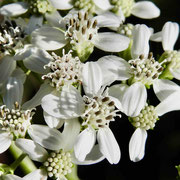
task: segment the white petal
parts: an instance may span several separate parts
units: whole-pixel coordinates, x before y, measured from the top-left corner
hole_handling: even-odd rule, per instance
[[[171,74],[175,77],[174,78],[178,79],[179,81],[180,79],[180,68],[176,69],[170,69]]]
[[[89,154],[93,147],[95,143],[96,139],[96,133],[94,129],[90,128],[87,128],[81,132],[78,136],[74,146],[74,151],[76,158],[80,161],[84,161],[87,155],[88,154]]]
[[[85,90],[86,95],[92,96],[97,94],[97,93],[100,89],[102,85],[102,72],[99,66],[96,62],[88,62],[83,65],[82,75],[83,79],[82,81],[83,85],[84,92]]]
[[[36,45],[41,48],[47,50],[54,50],[59,49],[65,46],[67,42],[65,39],[64,33],[56,28],[52,27],[42,27],[38,29],[37,29],[31,33],[32,37],[31,43]]]
[[[137,128],[133,134],[130,140],[129,145],[129,153],[131,161],[135,162],[139,161],[144,157],[145,149],[145,145],[147,137],[147,133],[146,130],[138,128]]]
[[[110,84],[116,80],[126,80],[130,78],[131,76],[129,72],[130,70],[130,66],[128,62],[121,58],[113,55],[107,55],[109,56],[105,56],[99,59],[97,62],[99,65],[102,71],[103,78],[103,84]]]
[[[138,56],[142,54],[146,56],[148,55],[149,51],[149,39],[151,35],[151,32],[147,26],[143,24],[144,25],[141,25],[137,24],[139,25],[135,25],[133,29],[133,42],[131,52],[131,54],[133,58],[137,58]]]
[[[151,41],[160,42],[162,41],[162,32],[158,32],[153,34],[152,34],[150,38]]]
[[[108,92],[111,99],[115,102],[115,106],[120,110],[123,111],[123,108],[121,102],[122,102],[122,98],[124,94],[124,93],[129,86],[125,84],[117,84],[115,85],[114,85],[110,87]]]
[[[117,164],[119,162],[121,154],[119,146],[112,132],[109,128],[102,128],[98,130],[97,136],[98,144],[99,144],[101,153],[104,155],[111,164]]]
[[[165,99],[174,92],[179,91],[180,93],[180,86],[179,86],[175,83],[169,80],[163,79],[156,79],[158,80],[154,81],[153,86],[154,91],[159,100],[162,101]]]
[[[61,126],[62,128],[62,126],[64,123],[64,119],[57,118],[55,117],[50,115],[44,111],[43,110],[44,119],[47,124],[50,128],[54,128],[59,129]]]
[[[95,18],[97,21],[97,26],[100,27],[119,27],[122,22],[122,21],[118,16],[111,12],[106,12],[102,14],[95,17]]]
[[[43,109],[49,114],[55,117],[65,119],[70,119],[75,117],[79,117],[84,111],[84,104],[83,99],[80,94],[78,90],[75,87],[71,86],[63,86],[63,87],[61,92],[56,94],[56,95],[51,93],[47,95],[42,98],[42,102],[41,104]]]
[[[122,100],[122,106],[124,110],[124,112],[127,116],[131,116],[132,117],[137,116],[144,107],[146,103],[147,96],[147,92],[145,87],[142,83],[136,82],[128,88],[127,89],[124,94]]]
[[[170,95],[165,99],[157,106],[156,107],[155,109],[159,117],[160,116],[161,116],[166,113],[171,111],[180,110],[180,91],[177,91],[175,92]]]
[[[28,25],[25,30],[25,31],[27,34],[31,34],[34,30],[41,27],[43,23],[43,16],[41,16],[31,15],[30,19],[29,20]]]
[[[64,125],[64,129],[62,133],[63,139],[65,140],[63,146],[64,144],[64,149],[66,149],[68,151],[72,149],[74,145],[75,141],[77,137],[80,132],[80,127],[81,129],[80,125],[79,120],[78,118],[76,118],[67,120],[66,121]]]
[[[72,159],[73,163],[77,164],[78,165],[89,165],[97,163],[105,159],[105,158],[102,154],[99,149],[99,145],[98,144],[94,146],[91,151],[86,157],[84,161],[80,161],[76,158],[74,154],[72,154]]]
[[[93,0],[94,4],[99,8],[105,11],[106,11],[112,8],[111,4],[110,4],[109,0]]]
[[[59,27],[60,26],[59,22],[63,19],[62,18],[59,12],[57,11],[52,12],[54,13],[46,13],[45,16],[48,22],[48,24],[49,24],[54,27]]]
[[[10,146],[13,139],[8,132],[5,132],[0,130],[0,153],[2,153],[6,151],[9,147]]]
[[[49,0],[54,7],[55,8],[61,10],[65,10],[70,9],[74,6],[71,4],[71,0],[57,0],[59,1],[55,0]]]
[[[21,81],[24,85],[26,78],[26,74],[24,72],[21,68],[17,68],[12,72],[11,77],[15,77],[16,79],[21,80]]]
[[[94,43],[95,46],[100,49],[104,51],[111,52],[119,52],[124,50],[128,48],[130,41],[128,37],[112,32],[104,32],[102,33],[98,33],[98,37],[96,41]]]
[[[48,70],[44,68],[44,65],[48,64],[50,60],[54,59],[44,50],[36,47],[34,47],[32,55],[28,56],[30,57],[25,58],[23,62],[26,68],[31,70],[32,71],[37,72],[35,73],[45,74],[49,71]]]
[[[44,162],[47,158],[48,157],[48,153],[45,149],[35,142],[33,141],[32,140],[19,138],[19,139],[16,140],[15,143],[23,152],[27,153],[32,160],[40,162]]]
[[[158,17],[160,14],[160,10],[154,3],[147,1],[144,1],[140,2],[135,3],[135,5],[134,5],[132,10],[132,14],[138,17],[145,19],[150,19]]]
[[[17,102],[20,104],[21,104],[23,94],[23,90],[24,90],[23,84],[20,79],[18,79],[14,77],[9,77],[7,82],[6,85],[6,89],[5,93],[3,97],[4,102],[8,108],[12,109],[13,107],[14,109],[14,103]]]
[[[53,150],[58,150],[62,148],[62,137],[61,133],[57,130],[53,128],[49,128],[48,126],[42,125],[31,125],[31,127],[28,131],[28,133],[33,140],[42,146],[48,149]]]
[[[2,180],[22,180],[24,179],[15,175],[9,174],[6,175],[5,174]]]
[[[38,91],[32,99],[24,103],[22,107],[24,108],[22,109],[30,109],[35,107],[41,104],[41,101],[44,96],[51,93],[54,89],[49,85],[45,83],[41,85],[39,90]]]
[[[4,83],[8,78],[14,70],[16,67],[16,63],[13,58],[14,57],[8,56],[3,57],[0,61],[0,83]]]
[[[163,25],[162,34],[162,41],[163,49],[166,50],[173,50],[174,48],[174,46],[179,34],[179,25],[176,23],[170,22],[166,22],[164,26]]]
[[[26,11],[27,13],[28,8],[28,4],[24,2],[15,2],[17,3],[13,3],[5,5],[0,8],[0,14],[7,16],[17,16],[25,13]]]
[[[46,170],[40,169],[38,169],[34,171],[23,177],[23,180],[33,180],[31,179],[38,180],[47,180],[47,175],[45,171]]]

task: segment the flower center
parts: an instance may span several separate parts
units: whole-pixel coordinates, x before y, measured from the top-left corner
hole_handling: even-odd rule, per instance
[[[119,27],[117,32],[128,37],[132,37],[132,31],[134,27],[134,25],[129,23],[125,25],[120,25],[120,27]]]
[[[132,74],[133,74],[133,78],[132,83],[135,82],[141,82],[145,85],[149,85],[153,84],[154,80],[156,80],[162,72],[163,70],[162,64],[166,61],[164,61],[160,63],[154,60],[152,52],[151,54],[150,52],[147,58],[146,57],[145,59],[143,55],[138,56],[140,57],[134,60],[130,60],[128,61],[131,66]]]
[[[5,22],[0,25],[0,53],[10,54],[14,54],[14,48],[19,47],[23,45],[22,41],[25,37],[25,33],[24,32],[19,25],[18,27],[16,23],[14,20],[8,21],[7,19]]]
[[[50,83],[51,86],[57,88],[55,89],[60,90],[62,86],[66,84],[70,84],[74,86],[78,86],[78,85],[82,80],[81,74],[82,64],[78,57],[73,58],[70,50],[68,54],[66,54],[63,50],[63,55],[62,57],[58,56],[54,53],[52,53],[53,60],[43,67],[45,68],[49,68],[50,72],[46,75],[44,75],[43,74],[42,79],[48,79]]]
[[[175,69],[179,69],[180,67],[180,52],[176,51],[167,51],[165,52],[166,56],[166,60],[169,68]]]
[[[114,117],[117,116],[121,116],[116,114],[116,113],[120,111],[116,110],[115,111],[115,106],[113,101],[111,101],[109,97],[98,97],[90,98],[86,96],[84,96],[85,107],[85,111],[83,115],[81,116],[83,120],[82,126],[85,128],[89,126],[90,126],[96,130],[97,130],[106,126],[109,126],[110,121],[114,121]]]
[[[19,105],[16,101],[15,106],[15,108],[13,109],[9,109],[4,105],[0,107],[0,128],[1,130],[10,132],[14,137],[16,140],[16,138],[25,137],[26,132],[28,128],[31,124],[32,117],[34,113],[31,111],[34,109],[30,110],[21,110]]]
[[[118,13],[120,9],[121,9],[121,10],[123,13],[125,17],[129,17],[131,14],[134,3],[135,3],[134,0],[110,0],[110,2],[114,7],[113,6],[112,10],[114,13]]]
[[[45,162],[44,161],[44,165],[47,171],[49,177],[52,177],[62,179],[60,178],[65,179],[65,176],[68,174],[72,172],[72,170],[73,164],[71,158],[71,154],[70,152],[66,152],[61,149],[61,150],[53,152],[51,152],[49,156]]]
[[[74,7],[75,9],[82,10],[83,9],[85,11],[89,12],[91,14],[95,13],[95,5],[93,1],[94,0],[75,0],[73,1]]]
[[[94,46],[93,41],[94,43],[95,38],[97,38],[97,31],[98,29],[97,24],[97,20],[92,20],[88,18],[88,13],[86,12],[84,13],[80,12],[76,13],[78,14],[74,14],[70,17],[66,17],[65,19],[66,23],[66,27],[67,29],[65,33],[65,39],[69,39],[72,46],[72,49],[77,53],[78,57],[80,57],[81,60],[87,59],[88,56],[92,53]]]
[[[141,128],[146,130],[153,129],[155,126],[155,124],[159,119],[154,107],[154,106],[146,104],[144,108],[143,108],[138,116],[134,117],[130,117],[129,119],[133,126],[137,128]]]
[[[50,4],[48,0],[29,0],[30,6],[30,11],[34,14],[40,14],[51,13],[54,9],[54,7]]]

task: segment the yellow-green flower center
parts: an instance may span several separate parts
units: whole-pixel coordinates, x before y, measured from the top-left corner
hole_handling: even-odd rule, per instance
[[[30,9],[33,14],[40,14],[51,13],[54,9],[54,8],[50,3],[48,0],[31,0],[29,1],[30,5]]]
[[[127,24],[125,24],[123,25],[124,24],[120,25],[120,26],[117,31],[119,33],[126,36],[131,37],[132,37],[132,31],[134,27],[134,25],[129,23]]]
[[[73,163],[72,162],[71,157],[71,153],[69,152],[67,152],[61,149],[61,150],[53,152],[50,153],[48,158],[47,159],[44,163],[44,167],[46,168],[48,176],[51,177],[62,179],[65,179],[65,176],[70,173],[72,172]]]
[[[135,117],[129,117],[129,119],[133,126],[137,128],[141,128],[146,130],[153,129],[155,126],[155,124],[159,119],[154,107],[154,106],[146,104],[146,105],[141,111],[139,115]]]

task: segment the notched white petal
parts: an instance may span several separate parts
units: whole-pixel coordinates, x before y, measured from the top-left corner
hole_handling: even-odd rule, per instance
[[[6,151],[10,146],[13,139],[11,135],[7,132],[1,131],[0,129],[0,153],[2,153]]]

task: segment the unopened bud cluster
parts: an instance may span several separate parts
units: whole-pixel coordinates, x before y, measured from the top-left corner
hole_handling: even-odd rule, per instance
[[[119,27],[117,32],[128,37],[132,37],[132,31],[134,27],[134,25],[129,23],[128,24],[120,25],[120,27]]]
[[[134,0],[110,0],[110,3],[114,6],[112,10],[113,12],[118,13],[120,9],[121,10],[122,10],[123,13],[125,17],[129,17],[131,14],[134,3],[135,3]]]
[[[53,60],[43,67],[45,68],[49,68],[50,72],[46,75],[44,75],[43,74],[42,79],[48,79],[51,86],[57,88],[55,89],[60,90],[62,86],[66,84],[66,85],[69,84],[76,86],[80,83],[82,79],[81,74],[82,70],[82,64],[78,57],[72,57],[72,55],[70,51],[68,54],[65,54],[64,52],[63,50],[63,56],[62,57],[58,56],[54,53],[52,53]]]
[[[178,51],[173,50],[175,51],[166,51],[164,54],[166,58],[166,63],[167,61],[168,68],[175,69],[179,69],[180,67],[180,52]]]
[[[29,0],[30,6],[30,11],[35,14],[43,14],[52,12],[54,8],[53,7],[49,2],[48,0]]]
[[[131,66],[131,67],[133,78],[132,82],[140,82],[144,84],[145,85],[149,85],[153,84],[154,80],[158,79],[159,75],[162,73],[163,69],[162,65],[164,62],[159,63],[159,62],[154,60],[152,53],[149,53],[148,58],[144,57],[144,55],[140,55],[139,58],[132,60],[130,60],[128,61]]]
[[[22,45],[22,40],[24,39],[25,35],[24,31],[22,30],[20,26],[18,26],[14,20],[9,21],[7,20],[1,24],[0,27],[0,53],[9,54],[14,54],[14,49],[17,47],[21,47]]]
[[[44,163],[44,167],[46,168],[48,176],[50,177],[54,177],[56,179],[65,179],[65,176],[70,173],[72,172],[73,162],[72,164],[71,158],[71,154],[70,152],[66,152],[61,149],[61,150],[53,152],[51,152],[49,156],[45,162]]]
[[[109,97],[98,97],[90,98],[86,96],[84,96],[85,108],[85,113],[81,116],[83,120],[82,126],[86,127],[90,126],[96,130],[97,130],[106,126],[109,126],[110,121],[114,121],[114,117],[117,116],[121,116],[116,114],[119,111],[115,110],[115,106],[113,101],[111,101]]]
[[[31,124],[32,117],[34,113],[33,114],[32,110],[21,110],[19,104],[17,103],[15,103],[15,107],[14,109],[10,109],[8,108],[4,105],[0,107],[0,129],[7,132],[10,132],[13,136],[15,138],[25,137],[26,132],[28,128]]]
[[[146,104],[144,108],[143,108],[138,116],[134,117],[130,117],[129,119],[133,126],[137,128],[141,128],[146,130],[153,129],[155,126],[155,124],[159,119],[154,107],[154,106]]]
[[[94,0],[74,0],[74,8],[79,9],[77,10],[82,10],[82,8],[85,12],[86,11],[90,13],[94,13],[95,11],[95,5],[93,1]]]

